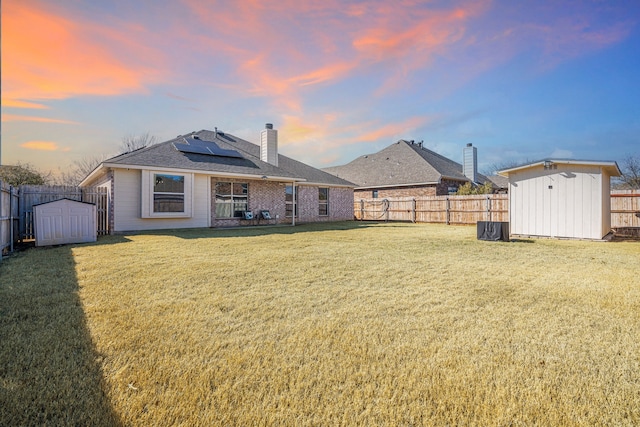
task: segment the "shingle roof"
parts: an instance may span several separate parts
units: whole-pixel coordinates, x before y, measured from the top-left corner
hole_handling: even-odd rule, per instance
[[[497,175],[491,175],[486,177],[498,188],[500,188],[504,189],[508,187],[509,182],[508,178],[503,176]]]
[[[470,180],[464,176],[462,165],[447,158],[418,144],[411,143],[405,140],[401,140],[376,153],[361,156],[346,165],[326,168],[322,170],[354,183],[359,187],[363,188],[402,185],[409,185],[438,183],[442,178],[468,182]],[[478,173],[479,181],[484,182],[486,177]]]
[[[123,165],[130,165],[160,168],[170,168],[209,172],[217,172],[231,174],[263,176],[289,178],[320,184],[346,186],[353,186],[353,184],[343,179],[280,154],[278,156],[278,167],[260,160],[260,146],[226,133],[203,130],[183,136],[179,136],[171,140],[117,156],[102,162],[111,166]],[[200,140],[215,142],[218,147],[224,150],[237,150],[244,158],[239,158],[189,153],[185,153],[177,150],[174,144],[180,144],[185,142],[184,137],[192,138],[195,134]]]

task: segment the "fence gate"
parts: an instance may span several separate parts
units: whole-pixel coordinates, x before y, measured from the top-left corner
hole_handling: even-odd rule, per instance
[[[20,187],[20,200],[19,204],[20,218],[20,239],[31,239],[35,238],[34,232],[33,211],[33,206],[39,204],[53,201],[65,198],[78,201],[92,203],[96,205],[96,217],[97,235],[104,235],[109,234],[109,202],[107,189],[103,187],[86,187],[35,185],[25,185]]]
[[[0,181],[0,261],[3,253],[13,251],[13,243],[18,239],[19,233],[19,204],[18,189]]]

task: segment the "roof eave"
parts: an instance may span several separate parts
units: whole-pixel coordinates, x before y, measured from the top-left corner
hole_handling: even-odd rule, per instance
[[[86,186],[88,182],[90,182],[97,177],[102,173],[103,169],[105,169],[105,165],[104,163],[100,163],[99,165],[95,167],[93,171],[88,174],[78,185],[80,187]]]
[[[210,171],[202,170],[179,168],[142,165],[137,165],[106,163],[102,163],[105,167],[125,169],[146,170],[150,170],[162,172],[168,172],[189,173],[213,176],[248,178],[260,180],[278,181],[297,182],[306,182],[306,178],[280,176],[276,175],[254,174],[247,174],[231,172]]]
[[[347,188],[356,188],[355,184],[350,185],[346,184],[338,184],[322,182],[315,182],[308,181],[304,182],[305,185],[316,186],[334,187]]]
[[[413,186],[432,185],[436,185],[440,183],[440,181],[432,181],[430,182],[421,182],[401,184],[374,185],[362,186],[356,186],[355,189],[358,190],[362,190],[379,188],[383,188],[406,187]]]
[[[595,166],[599,166],[607,170],[611,176],[621,176],[621,172],[616,161],[597,161],[579,160],[557,159],[544,159],[539,161],[498,171],[495,173],[502,176],[508,177],[510,173],[521,170],[528,169],[539,166],[543,166],[547,162],[559,164],[567,164]]]

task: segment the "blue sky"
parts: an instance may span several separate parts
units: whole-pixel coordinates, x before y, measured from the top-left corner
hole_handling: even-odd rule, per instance
[[[424,141],[426,147],[461,162],[463,147],[469,142],[478,148],[480,170],[487,170],[491,165],[550,157],[621,161],[629,154],[640,154],[640,3],[635,1],[356,1],[216,1],[194,0],[156,1],[6,1],[2,2],[2,164],[29,163],[44,171],[64,170],[80,158],[116,154],[123,136],[149,133],[162,141],[193,130],[218,128],[255,142],[268,121],[279,131],[279,152],[318,167],[344,164],[363,154],[374,152],[402,138]]]

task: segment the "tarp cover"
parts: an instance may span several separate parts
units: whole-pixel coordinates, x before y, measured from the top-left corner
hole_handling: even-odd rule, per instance
[[[509,241],[509,222],[504,222],[478,221],[477,224],[477,240],[494,241]]]

